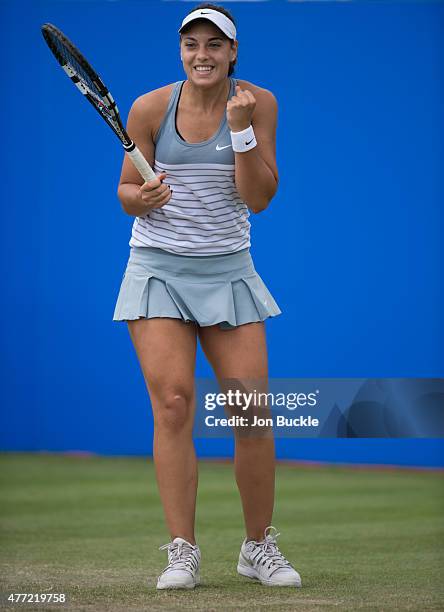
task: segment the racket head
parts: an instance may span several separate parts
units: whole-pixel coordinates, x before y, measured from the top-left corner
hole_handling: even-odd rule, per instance
[[[52,24],[46,23],[41,28],[43,36],[49,48],[65,72],[71,80],[107,123],[119,138],[126,149],[134,146],[122,124],[117,106],[109,91],[99,76],[78,49],[61,30]]]

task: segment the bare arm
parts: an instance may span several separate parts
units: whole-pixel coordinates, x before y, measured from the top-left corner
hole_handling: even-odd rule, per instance
[[[123,209],[129,215],[138,217],[146,215],[152,208],[159,208],[168,202],[171,197],[170,188],[162,182],[166,175],[161,173],[157,178],[145,183],[127,155],[125,155],[122,168],[117,194]],[[152,92],[137,99],[134,103],[128,116],[127,129],[128,134],[137,145],[149,164],[153,167],[154,155],[154,131],[159,109],[157,92]]]
[[[249,89],[242,90],[239,86],[236,90],[236,95],[227,103],[227,117],[231,130],[235,132],[245,130],[252,123],[257,141],[257,146],[247,152],[235,153],[235,177],[236,187],[241,197],[252,211],[256,213],[263,211],[269,204],[277,190],[278,180],[278,174],[275,156],[277,115],[277,104],[276,100],[271,92],[255,87],[255,94]],[[233,100],[233,104],[229,103]]]

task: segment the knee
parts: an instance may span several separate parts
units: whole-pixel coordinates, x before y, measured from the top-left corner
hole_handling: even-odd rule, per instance
[[[192,426],[193,407],[192,402],[192,394],[182,391],[175,391],[164,394],[157,402],[157,408],[154,415],[155,425],[165,431],[166,430],[170,433],[178,433]]]

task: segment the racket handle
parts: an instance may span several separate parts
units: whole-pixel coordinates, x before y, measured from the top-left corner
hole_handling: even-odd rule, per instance
[[[156,176],[152,169],[140,151],[137,146],[131,151],[126,151],[132,162],[142,177],[145,181],[149,181],[157,177]]]

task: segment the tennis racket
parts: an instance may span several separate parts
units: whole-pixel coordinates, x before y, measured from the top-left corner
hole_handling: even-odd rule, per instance
[[[108,90],[98,75],[72,42],[54,25],[47,23],[42,26],[42,33],[47,44],[64,71],[84,96],[92,105],[111,128],[121,142],[125,151],[145,181],[152,180],[156,175],[138,148],[128,135],[123,126],[116,103]]]

